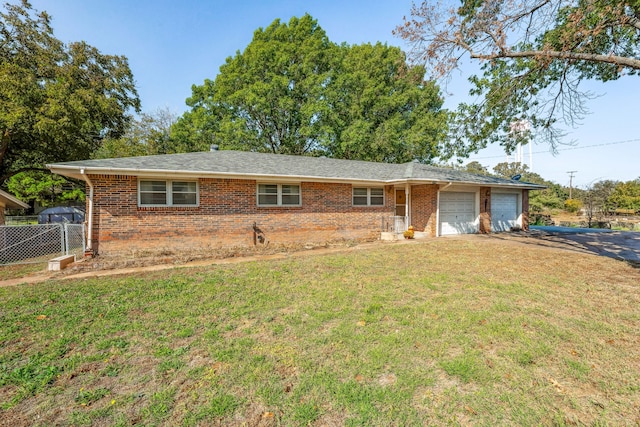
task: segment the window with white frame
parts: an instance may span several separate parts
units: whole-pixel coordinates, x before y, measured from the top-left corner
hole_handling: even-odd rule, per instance
[[[150,180],[140,180],[138,194],[139,206],[198,206],[198,187],[197,182],[193,181]]]
[[[384,206],[384,189],[375,187],[371,188],[367,187],[353,187],[353,206]]]
[[[257,195],[258,206],[301,206],[301,198],[300,185],[294,184],[258,184]]]

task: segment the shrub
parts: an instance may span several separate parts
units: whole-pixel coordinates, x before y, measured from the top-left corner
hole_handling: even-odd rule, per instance
[[[580,200],[576,199],[568,199],[567,201],[566,199],[564,206],[565,206],[565,210],[571,213],[577,213],[582,207],[582,203]]]

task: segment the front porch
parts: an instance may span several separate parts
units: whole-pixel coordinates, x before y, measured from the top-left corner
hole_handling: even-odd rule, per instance
[[[380,239],[384,241],[392,241],[405,239],[403,233],[409,228],[409,221],[408,216],[392,216],[388,217],[383,217],[382,220],[381,234]],[[414,239],[423,239],[429,236],[428,232],[420,231],[414,231]]]

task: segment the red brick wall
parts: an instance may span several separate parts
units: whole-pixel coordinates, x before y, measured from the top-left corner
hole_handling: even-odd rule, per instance
[[[301,182],[302,207],[258,207],[256,201],[256,180],[208,179],[199,179],[199,192],[200,202],[198,207],[137,207],[137,176],[127,176],[91,175],[94,191],[93,249],[100,253],[105,253],[130,249],[141,250],[147,249],[214,248],[225,246],[253,245],[253,223],[261,230],[271,244],[291,243],[322,242],[338,239],[378,237],[383,217],[393,216],[394,199],[393,186],[385,187],[385,207],[352,207],[352,185],[346,184]]]
[[[438,186],[429,184],[422,184],[411,186],[411,221],[416,231],[423,231],[427,232],[429,236],[435,237],[436,233],[437,223],[436,219]]]
[[[522,229],[526,231],[530,230],[529,229],[529,190],[522,190]]]
[[[491,219],[491,187],[480,187],[480,229],[479,227],[480,233],[484,234],[492,232]]]

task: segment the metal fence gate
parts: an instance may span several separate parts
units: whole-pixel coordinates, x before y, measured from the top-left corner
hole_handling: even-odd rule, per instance
[[[382,217],[381,231],[386,232],[401,233],[407,230],[408,226],[408,217],[404,216],[392,216],[388,217]]]
[[[85,249],[85,232],[83,224],[42,224],[38,225],[10,226],[0,226],[0,265],[9,264],[24,264],[45,262],[54,257],[62,255],[71,255],[82,256]]]

